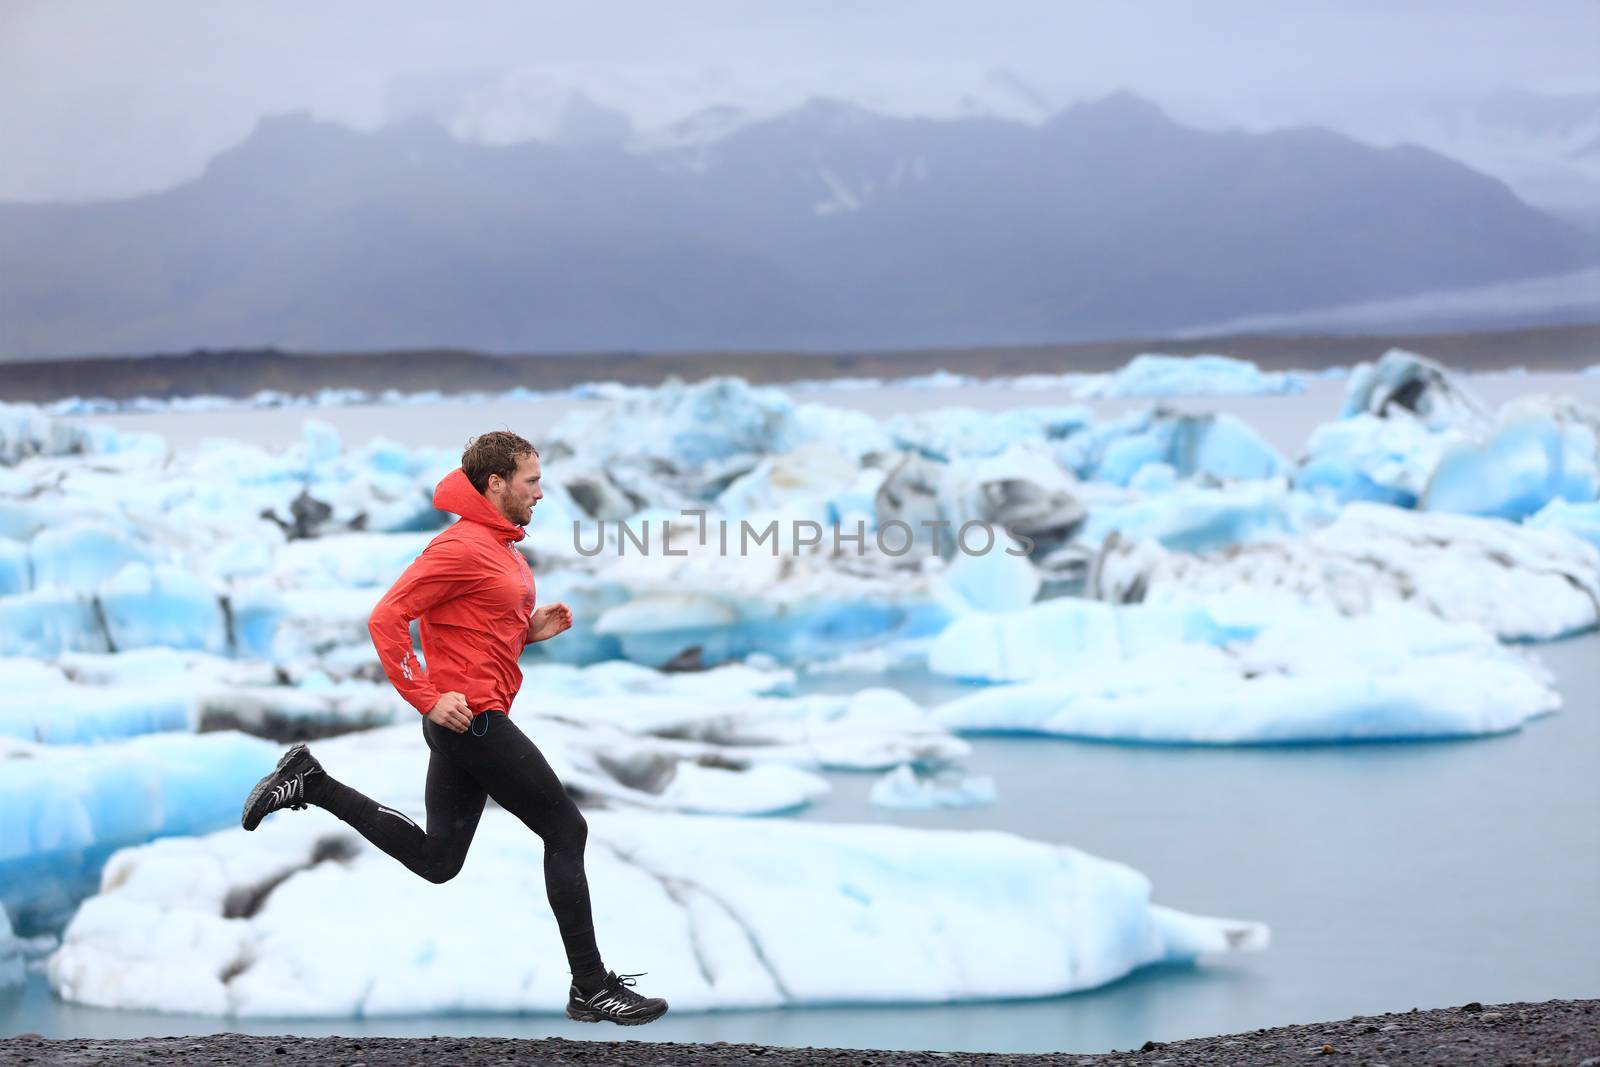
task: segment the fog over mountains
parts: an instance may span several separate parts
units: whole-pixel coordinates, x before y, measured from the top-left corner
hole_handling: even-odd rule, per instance
[[[992,118],[894,119],[826,99],[707,140],[640,153],[595,140],[496,146],[459,142],[433,121],[415,120],[366,134],[296,115],[263,120],[247,141],[218,156],[200,178],[159,194],[91,205],[0,205],[0,356],[166,351],[262,344],[309,350],[455,345],[497,351],[808,347],[823,349],[1043,342],[1162,332],[1239,316],[1286,312],[1574,271],[1600,262],[1597,239],[1520,201],[1500,182],[1424,148],[1377,148],[1310,126],[1265,133],[1205,132],[1180,126],[1144,100],[1121,93],[1032,125]]]

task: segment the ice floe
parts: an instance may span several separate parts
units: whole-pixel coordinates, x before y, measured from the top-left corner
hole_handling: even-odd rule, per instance
[[[1048,996],[1104,985],[1144,965],[1263,947],[1269,935],[1259,923],[1197,917],[1150,904],[1149,881],[1130,868],[1071,849],[1003,834],[664,814],[590,814],[587,867],[600,946],[611,966],[649,970],[651,992],[667,997],[678,1011],[842,1003],[922,1002]],[[569,980],[557,930],[542,893],[539,840],[512,817],[491,808],[482,819],[464,877],[439,886],[418,879],[319,811],[272,817],[253,837],[237,830],[123,850],[107,865],[102,891],[81,907],[47,965],[51,988],[68,1001],[102,1006],[245,1017],[353,1017],[448,1012],[560,1012]],[[516,898],[518,905],[484,923],[483,901]]]
[[[911,764],[901,764],[876,781],[869,792],[870,801],[879,806],[898,809],[920,809],[977,806],[992,803],[995,796],[995,784],[992,776],[938,775],[919,774]]]
[[[230,731],[203,734],[157,733],[107,745],[41,745],[0,736],[0,898],[21,928],[44,928],[64,922],[76,901],[90,890],[104,860],[115,849],[159,836],[205,833],[236,820],[244,791],[274,764],[280,749],[272,743]]]
[[[1383,601],[1409,601],[1447,620],[1473,622],[1508,640],[1547,640],[1584,630],[1600,622],[1600,550],[1554,523],[1542,528],[1475,516],[1428,513],[1360,502],[1350,504],[1330,524],[1303,535],[1196,554],[1169,553],[1149,544],[1111,546],[1097,566],[1098,594],[1113,601],[1138,600],[1161,603],[1249,589],[1284,589],[1306,603],[1326,605],[1348,615],[1366,614]]]
[[[1360,618],[1313,610],[1281,597],[1228,598],[1215,604],[1220,618],[1202,608],[1057,602],[1006,615],[970,615],[958,620],[934,643],[929,666],[963,678],[1018,682],[989,688],[933,709],[937,720],[958,731],[1031,732],[1105,740],[1192,744],[1242,744],[1369,741],[1471,736],[1509,731],[1562,703],[1548,672],[1526,652],[1501,646],[1489,632],[1470,623],[1447,623],[1410,604],[1380,603]]]
[[[1125,366],[1112,374],[1091,377],[1081,383],[1076,394],[1082,397],[1164,397],[1208,395],[1285,394],[1303,392],[1308,375],[1300,372],[1263,372],[1254,362],[1222,355],[1209,354],[1178,356],[1151,353],[1136,356]]]

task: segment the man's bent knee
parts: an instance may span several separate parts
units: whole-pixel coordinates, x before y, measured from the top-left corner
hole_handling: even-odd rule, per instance
[[[451,880],[459,874],[464,864],[464,857],[439,860],[422,868],[416,872],[432,884],[443,884]]]
[[[587,836],[587,822],[575,805],[553,827],[547,838],[547,847],[556,848],[565,852],[582,852],[585,848]]]

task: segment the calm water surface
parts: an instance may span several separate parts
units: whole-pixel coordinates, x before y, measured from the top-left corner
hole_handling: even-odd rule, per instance
[[[1560,679],[1568,707],[1511,735],[1474,741],[1235,749],[1123,746],[1021,737],[977,737],[969,770],[998,779],[995,805],[957,811],[899,812],[876,808],[866,798],[875,774],[831,774],[834,792],[799,817],[824,821],[872,821],[919,827],[996,828],[1077,847],[1131,864],[1151,877],[1157,902],[1200,913],[1263,920],[1272,926],[1273,945],[1267,952],[1145,972],[1101,990],[1038,1001],[876,1008],[850,1007],[671,1015],[649,1028],[649,1040],[748,1041],[787,1045],[1010,1051],[1093,1051],[1289,1023],[1462,1003],[1600,995],[1600,711],[1600,634],[1537,649]],[[51,1036],[123,1037],[242,1030],[256,1033],[537,1036],[645,1039],[547,1017],[466,1016],[320,1023],[239,1021],[94,1010],[56,1002],[39,976],[0,1004],[0,1035],[32,1030]],[[952,687],[919,679],[899,679],[914,698],[938,700]],[[833,677],[827,688],[849,688],[863,680]]]

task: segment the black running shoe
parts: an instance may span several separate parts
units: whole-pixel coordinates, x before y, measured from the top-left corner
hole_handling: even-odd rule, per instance
[[[242,810],[241,823],[245,830],[254,831],[266,814],[286,807],[295,810],[306,809],[305,780],[307,774],[322,773],[322,768],[305,744],[301,743],[291,747],[279,761],[275,769],[261,779],[249,793]]]
[[[660,998],[647,998],[628,988],[636,984],[634,979],[640,975],[618,975],[614,972],[608,972],[603,987],[586,997],[581,995],[576,985],[572,986],[567,1009],[568,1017],[577,1021],[592,1022],[608,1021],[622,1025],[641,1025],[651,1022],[665,1014],[668,1009],[667,1001]]]

